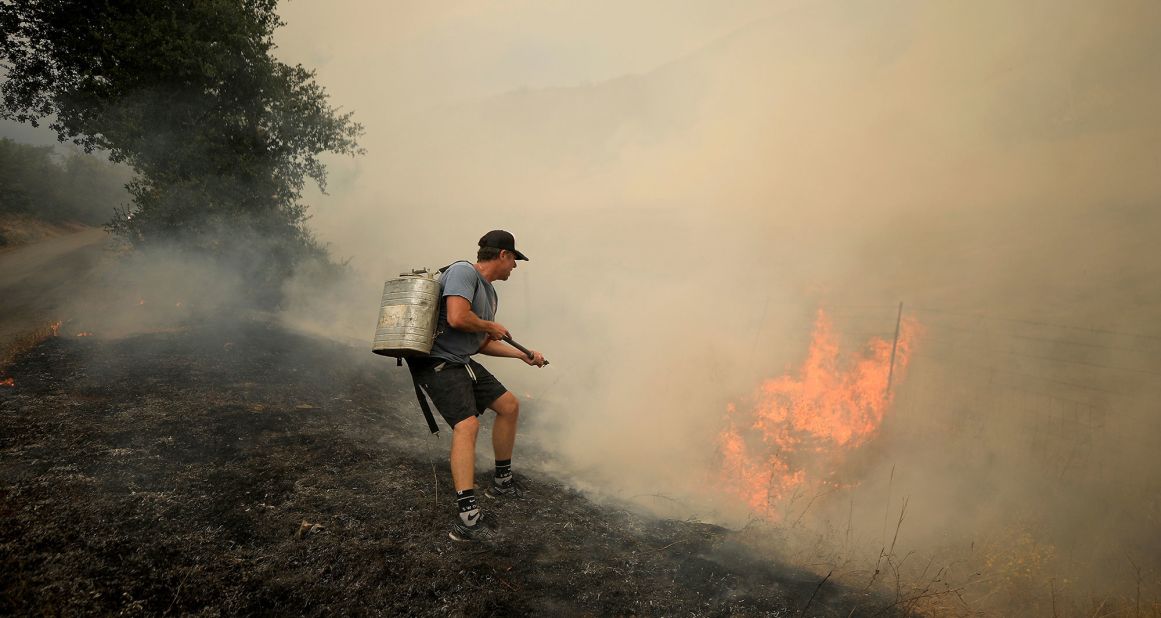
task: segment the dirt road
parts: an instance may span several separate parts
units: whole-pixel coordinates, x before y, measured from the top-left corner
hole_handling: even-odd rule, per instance
[[[80,232],[13,249],[0,252],[0,352],[5,351],[19,338],[53,321],[67,319],[69,311],[74,311],[77,292],[98,268],[107,263],[109,235],[103,230],[92,228]]]

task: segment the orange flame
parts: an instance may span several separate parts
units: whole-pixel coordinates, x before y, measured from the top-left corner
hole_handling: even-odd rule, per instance
[[[10,377],[0,381],[0,386],[9,387],[13,387],[15,383],[13,378]]]
[[[88,337],[92,336],[92,333],[85,331],[87,332],[80,332],[75,335],[78,337]]]
[[[49,324],[49,328],[51,329],[51,333],[54,337],[59,335],[59,331],[62,325],[62,321],[57,320]]]
[[[797,375],[785,375],[764,381],[755,395],[753,410],[740,411],[732,403],[727,409],[727,426],[718,437],[723,457],[722,473],[727,489],[742,498],[752,511],[771,519],[779,519],[777,508],[798,492],[836,484],[834,477],[843,458],[876,434],[894,394],[888,391],[888,377],[891,373],[892,342],[879,338],[870,339],[863,354],[843,357],[829,318],[819,309],[807,357]],[[909,360],[918,324],[910,318],[902,319],[894,361],[893,384],[898,384]]]

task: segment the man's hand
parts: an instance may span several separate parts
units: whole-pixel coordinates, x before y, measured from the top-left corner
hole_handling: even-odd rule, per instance
[[[520,358],[527,364],[532,366],[541,367],[547,364],[543,355],[539,352],[531,349],[532,357],[525,355],[521,355]]]
[[[486,322],[485,331],[491,341],[499,341],[511,336],[510,335],[509,331],[502,325],[496,322]]]

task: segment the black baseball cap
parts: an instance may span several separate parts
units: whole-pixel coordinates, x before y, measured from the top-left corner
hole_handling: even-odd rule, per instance
[[[513,253],[517,258],[515,259],[528,261],[528,258],[522,253],[515,249],[515,241],[512,234],[503,230],[492,230],[485,234],[479,241],[479,247],[489,247],[506,250]]]

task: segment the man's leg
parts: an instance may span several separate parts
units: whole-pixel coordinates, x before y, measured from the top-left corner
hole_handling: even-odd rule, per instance
[[[457,493],[474,487],[475,444],[479,429],[478,417],[472,416],[458,422],[453,428],[450,458],[450,463],[454,486]]]
[[[497,414],[492,428],[494,453],[496,460],[496,473],[491,487],[484,492],[491,497],[498,495],[521,497],[524,491],[514,481],[511,472],[511,461],[516,437],[519,412],[519,400],[507,389],[483,366],[473,360],[470,365],[476,378],[473,384],[473,392],[477,410],[491,409]]]
[[[512,457],[515,443],[519,413],[519,400],[508,390],[488,406],[497,413],[493,428],[493,444],[496,461],[510,461]]]
[[[496,462],[495,474],[492,485],[485,493],[490,497],[507,496],[519,498],[524,496],[525,489],[514,480],[511,470],[511,462],[517,430],[519,414],[519,401],[512,393],[506,391],[488,406],[497,413],[493,428],[493,445]]]
[[[440,413],[452,428],[451,446],[449,460],[456,497],[458,516],[454,521],[449,535],[453,540],[462,541],[486,540],[494,536],[494,529],[486,525],[478,505],[474,487],[475,448],[479,427],[473,384],[467,371],[454,367],[446,368],[442,371],[426,370],[421,366],[413,373],[417,382],[431,398]]]
[[[493,533],[479,524],[482,519],[474,488],[474,472],[475,444],[479,426],[478,417],[472,416],[457,423],[453,428],[452,444],[450,459],[453,481],[456,491],[457,506],[459,513],[459,523],[454,524],[449,536],[454,540],[462,541],[483,540]]]

